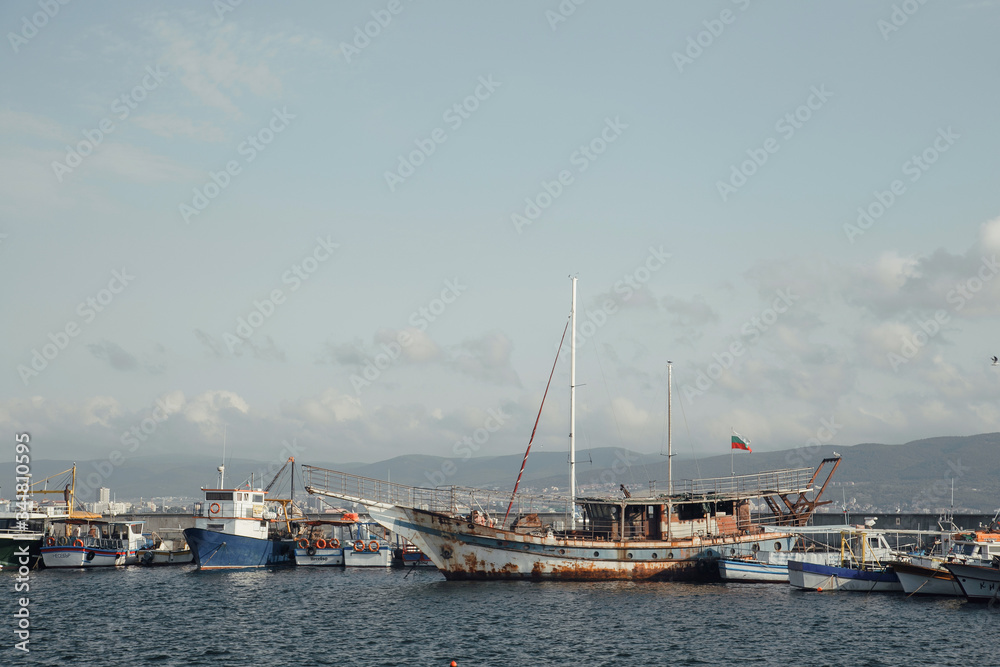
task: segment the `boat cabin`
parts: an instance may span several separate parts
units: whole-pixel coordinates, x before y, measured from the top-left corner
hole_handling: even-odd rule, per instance
[[[243,489],[203,489],[204,501],[195,504],[195,527],[207,530],[248,537],[266,539],[268,535],[268,521],[277,517],[275,513],[266,509],[265,500],[267,492],[259,489],[241,488]]]

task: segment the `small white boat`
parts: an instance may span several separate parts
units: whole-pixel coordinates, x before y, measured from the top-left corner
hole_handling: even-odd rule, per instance
[[[1000,557],[1000,533],[989,531],[961,531],[947,538],[944,543],[947,547],[947,553],[927,556],[913,555],[908,563],[891,563],[907,595],[908,594],[954,596],[964,596],[961,586],[944,566],[948,563],[978,565],[991,565],[994,557]]]
[[[136,563],[138,550],[147,542],[142,533],[143,522],[112,522],[96,519],[67,519],[52,524],[41,549],[43,562],[46,568],[71,568],[118,567]]]
[[[379,524],[372,522],[356,523],[350,530],[351,534],[351,544],[344,543],[344,566],[349,567],[388,567],[392,565],[392,549],[384,530]]]
[[[787,583],[789,579],[788,562],[793,559],[823,565],[834,565],[840,562],[840,552],[791,552],[761,552],[755,557],[719,559],[719,577],[724,581],[750,583]]]
[[[183,537],[176,539],[163,539],[154,532],[147,540],[147,546],[138,551],[138,562],[142,565],[170,565],[187,564],[193,562],[193,554]]]
[[[954,563],[947,563],[943,566],[953,575],[967,599],[974,602],[987,602],[1000,601],[1000,561],[995,561],[996,564],[990,566]]]

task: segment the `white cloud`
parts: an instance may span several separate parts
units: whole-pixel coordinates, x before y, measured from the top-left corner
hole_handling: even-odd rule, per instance
[[[131,121],[138,126],[148,130],[156,135],[168,138],[181,137],[206,142],[223,142],[226,138],[225,131],[208,121],[198,121],[175,114],[146,114],[139,116],[134,116]]]

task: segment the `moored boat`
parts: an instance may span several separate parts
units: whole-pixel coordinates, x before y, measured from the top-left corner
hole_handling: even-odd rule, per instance
[[[787,563],[789,584],[798,589],[820,591],[900,592],[904,591],[892,567],[886,563],[893,558],[894,552],[886,541],[882,532],[860,529],[841,532],[842,542],[840,564],[834,565],[808,562],[794,558]]]
[[[989,602],[1000,601],[1000,561],[995,561],[991,566],[956,563],[945,563],[944,566],[953,576],[968,600],[974,602]]]
[[[219,489],[202,489],[205,501],[195,504],[195,526],[184,530],[184,537],[192,552],[194,562],[200,570],[257,568],[293,564],[295,543],[290,536],[271,528],[278,514],[265,506],[267,491],[257,488],[224,488],[224,466],[219,466]]]
[[[119,567],[137,563],[137,550],[147,542],[142,534],[142,522],[117,522],[98,519],[67,519],[53,523],[43,545],[40,550],[45,568],[72,568]]]

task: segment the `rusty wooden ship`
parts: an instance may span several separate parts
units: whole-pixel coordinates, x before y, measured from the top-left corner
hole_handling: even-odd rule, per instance
[[[508,526],[491,509],[490,492],[457,487],[422,488],[407,486],[305,465],[308,492],[363,504],[376,521],[415,544],[448,579],[655,580],[697,581],[716,580],[718,558],[766,558],[768,551],[791,550],[795,541],[794,527],[804,525],[819,504],[818,499],[841,459],[824,459],[817,468],[790,469],[680,483],[674,493],[624,498],[580,498],[575,501],[583,512],[579,528],[559,530],[536,521],[532,509],[561,505],[562,498],[522,499],[522,509]],[[831,464],[821,485],[815,488],[826,464]],[[751,511],[753,502],[765,512]]]

